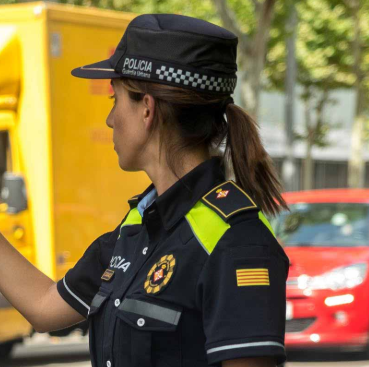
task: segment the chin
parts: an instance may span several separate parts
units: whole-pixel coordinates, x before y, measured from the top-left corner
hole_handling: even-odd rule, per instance
[[[122,159],[119,159],[119,165],[122,170],[128,172],[136,172],[142,170],[133,162],[129,162]]]

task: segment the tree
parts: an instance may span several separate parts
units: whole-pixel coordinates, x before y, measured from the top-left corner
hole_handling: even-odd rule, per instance
[[[328,104],[334,103],[329,94],[335,89],[352,87],[354,80],[354,76],[351,70],[351,55],[349,37],[351,24],[347,18],[344,6],[329,0],[308,0],[297,4],[299,19],[296,53],[298,69],[297,76],[298,84],[303,87],[303,92],[300,96],[305,106],[305,117],[304,132],[295,132],[295,138],[306,142],[306,155],[304,163],[304,175],[303,189],[312,189],[312,180],[314,176],[311,152],[314,146],[324,147],[328,145],[327,135],[330,130],[337,127],[324,117],[324,110]],[[287,36],[281,32],[271,38],[271,48],[269,52],[265,73],[269,82],[268,88],[275,89],[283,91],[286,68],[285,46],[282,40]]]
[[[367,46],[369,39],[369,34],[368,23],[369,19],[368,15],[369,7],[366,1],[360,0],[345,0],[344,2],[348,10],[352,20],[354,33],[352,39],[353,63],[352,67],[355,77],[354,87],[356,92],[356,105],[354,122],[352,127],[351,148],[351,154],[349,162],[349,166],[348,187],[364,187],[365,177],[365,162],[363,156],[364,135],[365,123],[368,119],[368,108],[369,81],[368,77],[369,67],[369,55]]]
[[[249,22],[246,27],[241,27],[236,15],[234,11],[227,5],[226,0],[213,0],[224,26],[238,36],[239,42],[239,59],[238,64],[243,72],[240,81],[243,92],[243,96],[242,105],[247,107],[250,114],[257,118],[258,112],[259,99],[261,88],[261,76],[264,69],[267,50],[267,46],[275,8],[276,0],[253,0],[248,4],[253,6],[251,10],[249,5],[246,13]]]

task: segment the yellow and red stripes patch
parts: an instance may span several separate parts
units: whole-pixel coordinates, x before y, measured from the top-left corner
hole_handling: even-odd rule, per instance
[[[236,272],[237,282],[237,286],[257,286],[264,285],[268,286],[270,285],[269,280],[269,275],[268,268],[254,268],[250,269],[237,269]]]

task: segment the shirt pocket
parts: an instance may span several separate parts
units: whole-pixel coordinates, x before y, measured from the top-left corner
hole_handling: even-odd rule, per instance
[[[160,358],[160,365],[176,366],[180,365],[181,340],[178,331],[178,326],[181,318],[182,308],[171,304],[147,300],[142,300],[130,298],[125,298],[118,308],[117,320],[115,333],[114,354],[119,356],[118,365],[128,365],[134,367],[153,367],[157,365]]]

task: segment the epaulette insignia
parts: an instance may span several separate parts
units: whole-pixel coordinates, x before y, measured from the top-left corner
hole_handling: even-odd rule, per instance
[[[253,209],[257,209],[257,206],[251,198],[239,187],[232,181],[227,181],[215,187],[202,198],[203,202],[223,217],[226,221],[233,215],[241,211]]]

